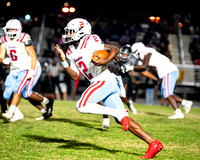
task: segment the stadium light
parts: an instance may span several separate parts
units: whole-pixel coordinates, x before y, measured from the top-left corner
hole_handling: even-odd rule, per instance
[[[67,7],[63,7],[62,10],[62,12],[66,13],[69,12],[69,8]]]
[[[160,21],[160,17],[156,17],[155,19],[155,23],[157,23],[157,25]]]
[[[30,20],[31,18],[32,17],[28,14],[25,15],[25,20]]]
[[[152,16],[150,16],[149,19],[151,22],[154,22],[158,24],[159,23],[161,18],[157,16],[158,17]]]
[[[67,12],[73,13],[77,10],[73,7],[68,7],[64,6],[62,9],[63,14],[64,13],[69,13]]]
[[[75,8],[74,7],[70,7],[69,9],[71,13],[74,13],[75,12]]]
[[[70,3],[66,2],[64,4],[65,7],[69,6],[69,4]]]
[[[38,21],[38,17],[34,17],[34,21],[37,22]]]
[[[10,7],[11,6],[11,2],[7,2],[6,5],[8,7]]]
[[[184,26],[183,25],[180,21],[178,24],[178,25],[180,28]]]
[[[150,16],[149,19],[151,22],[154,22],[156,18],[154,17],[156,16]]]

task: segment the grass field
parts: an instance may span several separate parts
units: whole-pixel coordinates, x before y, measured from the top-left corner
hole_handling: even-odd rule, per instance
[[[41,159],[45,160],[50,159],[54,160],[57,159],[65,160],[78,159],[83,159],[87,160],[92,159],[111,159],[122,160],[137,159],[145,153],[147,149],[148,145],[135,136],[128,132],[123,131],[122,127],[114,122],[114,118],[111,118],[111,125],[110,129],[106,131],[102,131],[102,116],[98,115],[81,114],[76,111],[74,101],[55,101],[54,108],[53,117],[45,121],[37,121],[34,119],[42,114],[28,103],[28,101],[22,100],[19,106],[25,117],[23,120],[13,123],[5,123],[1,117],[0,120],[0,159],[24,160]],[[130,112],[130,116],[135,120],[152,136],[159,139],[163,143],[164,148],[154,159],[166,160],[164,159],[175,160],[195,160],[200,159],[200,108],[193,108],[189,114],[184,119],[178,120],[168,120],[168,116],[173,114],[173,111],[171,107],[152,106],[140,105],[135,105],[139,113],[134,117]]]

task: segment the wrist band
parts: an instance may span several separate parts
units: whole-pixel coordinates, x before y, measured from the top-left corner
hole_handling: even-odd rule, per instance
[[[69,65],[67,61],[65,60],[66,61],[61,61],[62,66],[65,68],[67,68]]]

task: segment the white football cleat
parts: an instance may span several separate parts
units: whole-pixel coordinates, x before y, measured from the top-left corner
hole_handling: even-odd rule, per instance
[[[185,109],[185,114],[189,113],[189,111],[190,111],[193,104],[193,102],[191,101],[186,101],[186,103],[183,108]]]
[[[2,113],[2,117],[7,120],[9,120],[13,117],[13,113],[10,113],[8,110],[6,113]]]
[[[168,117],[168,119],[180,119],[184,118],[184,114],[182,113],[180,109],[178,109],[176,110],[174,115]]]
[[[44,116],[43,116],[36,118],[36,120],[44,120],[45,119]]]
[[[17,111],[17,114],[15,111],[14,115],[10,120],[10,122],[14,122],[20,120],[24,118],[24,115],[21,113],[23,112]]]
[[[109,128],[110,126],[110,119],[108,118],[103,118],[103,122],[102,129],[105,130]]]

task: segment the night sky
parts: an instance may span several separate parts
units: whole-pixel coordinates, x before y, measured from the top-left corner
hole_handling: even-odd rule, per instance
[[[76,16],[81,17],[87,16],[108,15],[116,15],[120,14],[127,15],[143,15],[147,16],[147,17],[151,15],[158,16],[166,18],[172,18],[173,14],[178,13],[182,15],[189,13],[192,15],[192,19],[194,23],[200,23],[199,20],[199,4],[194,4],[199,1],[190,1],[190,4],[188,1],[184,2],[174,1],[153,1],[131,0],[116,1],[100,0],[62,0],[52,1],[54,0],[44,1],[40,1],[36,0],[32,1],[31,0],[23,1],[15,0],[10,0],[12,6],[8,7],[7,8],[6,4],[9,0],[0,0],[0,15],[6,17],[6,18],[19,17],[19,16],[24,17],[25,14],[29,14],[33,17],[41,17],[45,13],[62,14],[61,9],[64,5],[65,2],[69,2],[69,6],[72,6],[76,8]]]

